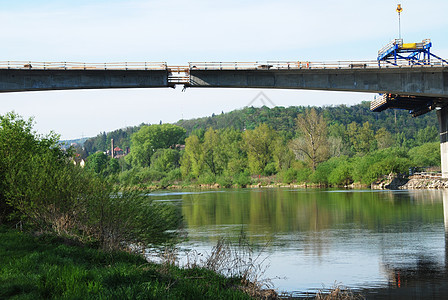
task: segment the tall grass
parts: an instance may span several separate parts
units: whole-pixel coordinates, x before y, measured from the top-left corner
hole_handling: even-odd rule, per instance
[[[42,236],[38,237],[0,227],[0,299],[16,298],[21,299],[251,299],[248,295],[235,288],[240,283],[236,280],[224,277],[208,270],[198,268],[188,269],[181,269],[171,265],[162,272],[162,266],[146,262],[142,257],[122,252],[104,252],[97,249],[73,245],[68,245],[66,241],[50,236]]]

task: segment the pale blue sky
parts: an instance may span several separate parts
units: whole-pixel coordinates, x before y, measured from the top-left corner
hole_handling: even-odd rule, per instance
[[[45,1],[0,1],[0,38],[2,42],[0,60],[111,62],[132,61],[165,61],[171,65],[182,65],[192,61],[249,61],[282,60],[298,61],[374,60],[379,48],[398,36],[398,19],[395,10],[397,3],[401,3],[404,9],[402,16],[402,35],[406,43],[431,38],[433,42],[433,52],[443,57],[448,57],[447,19],[448,1],[353,1],[304,1],[300,0],[256,1],[205,1],[200,0],[134,1],[109,0]],[[90,91],[56,91],[0,94],[0,114],[13,110],[24,116],[35,116],[37,131],[44,133],[54,130],[65,139],[96,135],[100,132],[143,123],[174,122],[181,118],[200,117],[244,107],[258,94],[260,90],[244,89],[189,89],[183,94],[180,89],[168,89],[141,89]],[[374,97],[368,94],[298,91],[264,90],[265,94],[278,106],[354,104]]]

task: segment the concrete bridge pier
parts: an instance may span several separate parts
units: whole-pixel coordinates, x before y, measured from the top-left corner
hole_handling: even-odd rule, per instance
[[[448,190],[444,190],[442,191],[443,199],[444,218],[445,232],[445,268],[448,273]]]
[[[437,114],[439,123],[440,144],[441,154],[441,166],[442,178],[448,178],[448,105],[437,110]]]

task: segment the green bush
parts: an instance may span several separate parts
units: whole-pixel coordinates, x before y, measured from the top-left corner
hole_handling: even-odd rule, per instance
[[[229,176],[225,174],[221,174],[223,175],[217,176],[216,181],[220,186],[224,188],[228,188],[232,187],[233,183],[232,178]]]
[[[412,162],[415,167],[421,167],[440,166],[441,162],[440,155],[440,144],[438,141],[433,143],[427,143],[417,147],[415,147],[409,150],[409,156]]]
[[[276,163],[274,162],[269,162],[265,167],[263,173],[263,175],[268,176],[270,176],[277,173]]]
[[[12,213],[26,223],[41,231],[71,236],[83,241],[95,241],[107,249],[124,247],[128,242],[160,243],[168,241],[175,237],[182,218],[177,208],[152,202],[139,192],[119,191],[109,184],[102,176],[74,165],[67,155],[71,152],[64,152],[57,147],[57,138],[52,136],[45,138],[35,135],[31,129],[31,124],[13,114],[0,118],[0,163],[2,180],[0,182],[0,203],[7,205]],[[135,173],[137,180],[146,180],[162,176],[149,169],[137,169]]]
[[[155,181],[159,181],[167,175],[166,173],[158,171],[153,169],[147,168],[141,168],[137,167],[130,170],[123,171],[125,172],[120,173],[119,178],[120,183],[127,185],[137,185],[151,183]]]
[[[340,158],[336,157],[334,157],[318,165],[315,171],[311,174],[310,179],[313,183],[326,185],[329,184],[329,176],[332,171],[333,170],[338,166],[340,162]]]
[[[162,172],[167,172],[177,168],[181,165],[179,163],[180,157],[180,153],[178,150],[170,149],[159,149],[152,155],[151,160],[151,169]]]
[[[216,183],[216,176],[210,173],[204,173],[199,176],[197,182],[200,184],[212,184]]]
[[[392,172],[402,173],[408,171],[405,169],[412,165],[411,164],[406,150],[402,148],[385,148],[387,149],[378,150],[362,157],[356,157],[352,159],[353,173],[352,173],[354,181],[369,184],[376,180],[378,176],[390,174]]]
[[[309,178],[312,173],[312,169],[304,162],[296,162],[294,165],[294,169],[298,170],[297,171],[297,174],[296,181],[300,183],[304,183],[309,181]]]
[[[290,184],[296,181],[298,175],[298,171],[292,168],[287,169],[279,173],[281,178],[282,183]]]
[[[409,159],[401,157],[389,157],[370,166],[364,178],[364,183],[371,183],[377,180],[380,176],[385,175],[392,173],[407,173],[411,163]]]
[[[178,181],[182,180],[182,174],[180,168],[176,168],[168,172],[167,176],[165,177],[171,182]]]
[[[333,169],[328,177],[328,182],[332,185],[347,185],[353,182],[352,173],[352,169],[351,164],[347,161],[342,161],[338,166]]]
[[[245,187],[251,183],[251,179],[248,171],[247,171],[239,173],[236,177],[235,175],[234,181],[234,185],[235,184],[239,187]]]

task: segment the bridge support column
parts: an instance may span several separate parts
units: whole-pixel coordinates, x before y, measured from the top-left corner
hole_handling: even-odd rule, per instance
[[[436,111],[438,112],[437,113],[439,124],[440,143],[441,155],[441,164],[442,178],[448,178],[448,106],[446,106]]]

